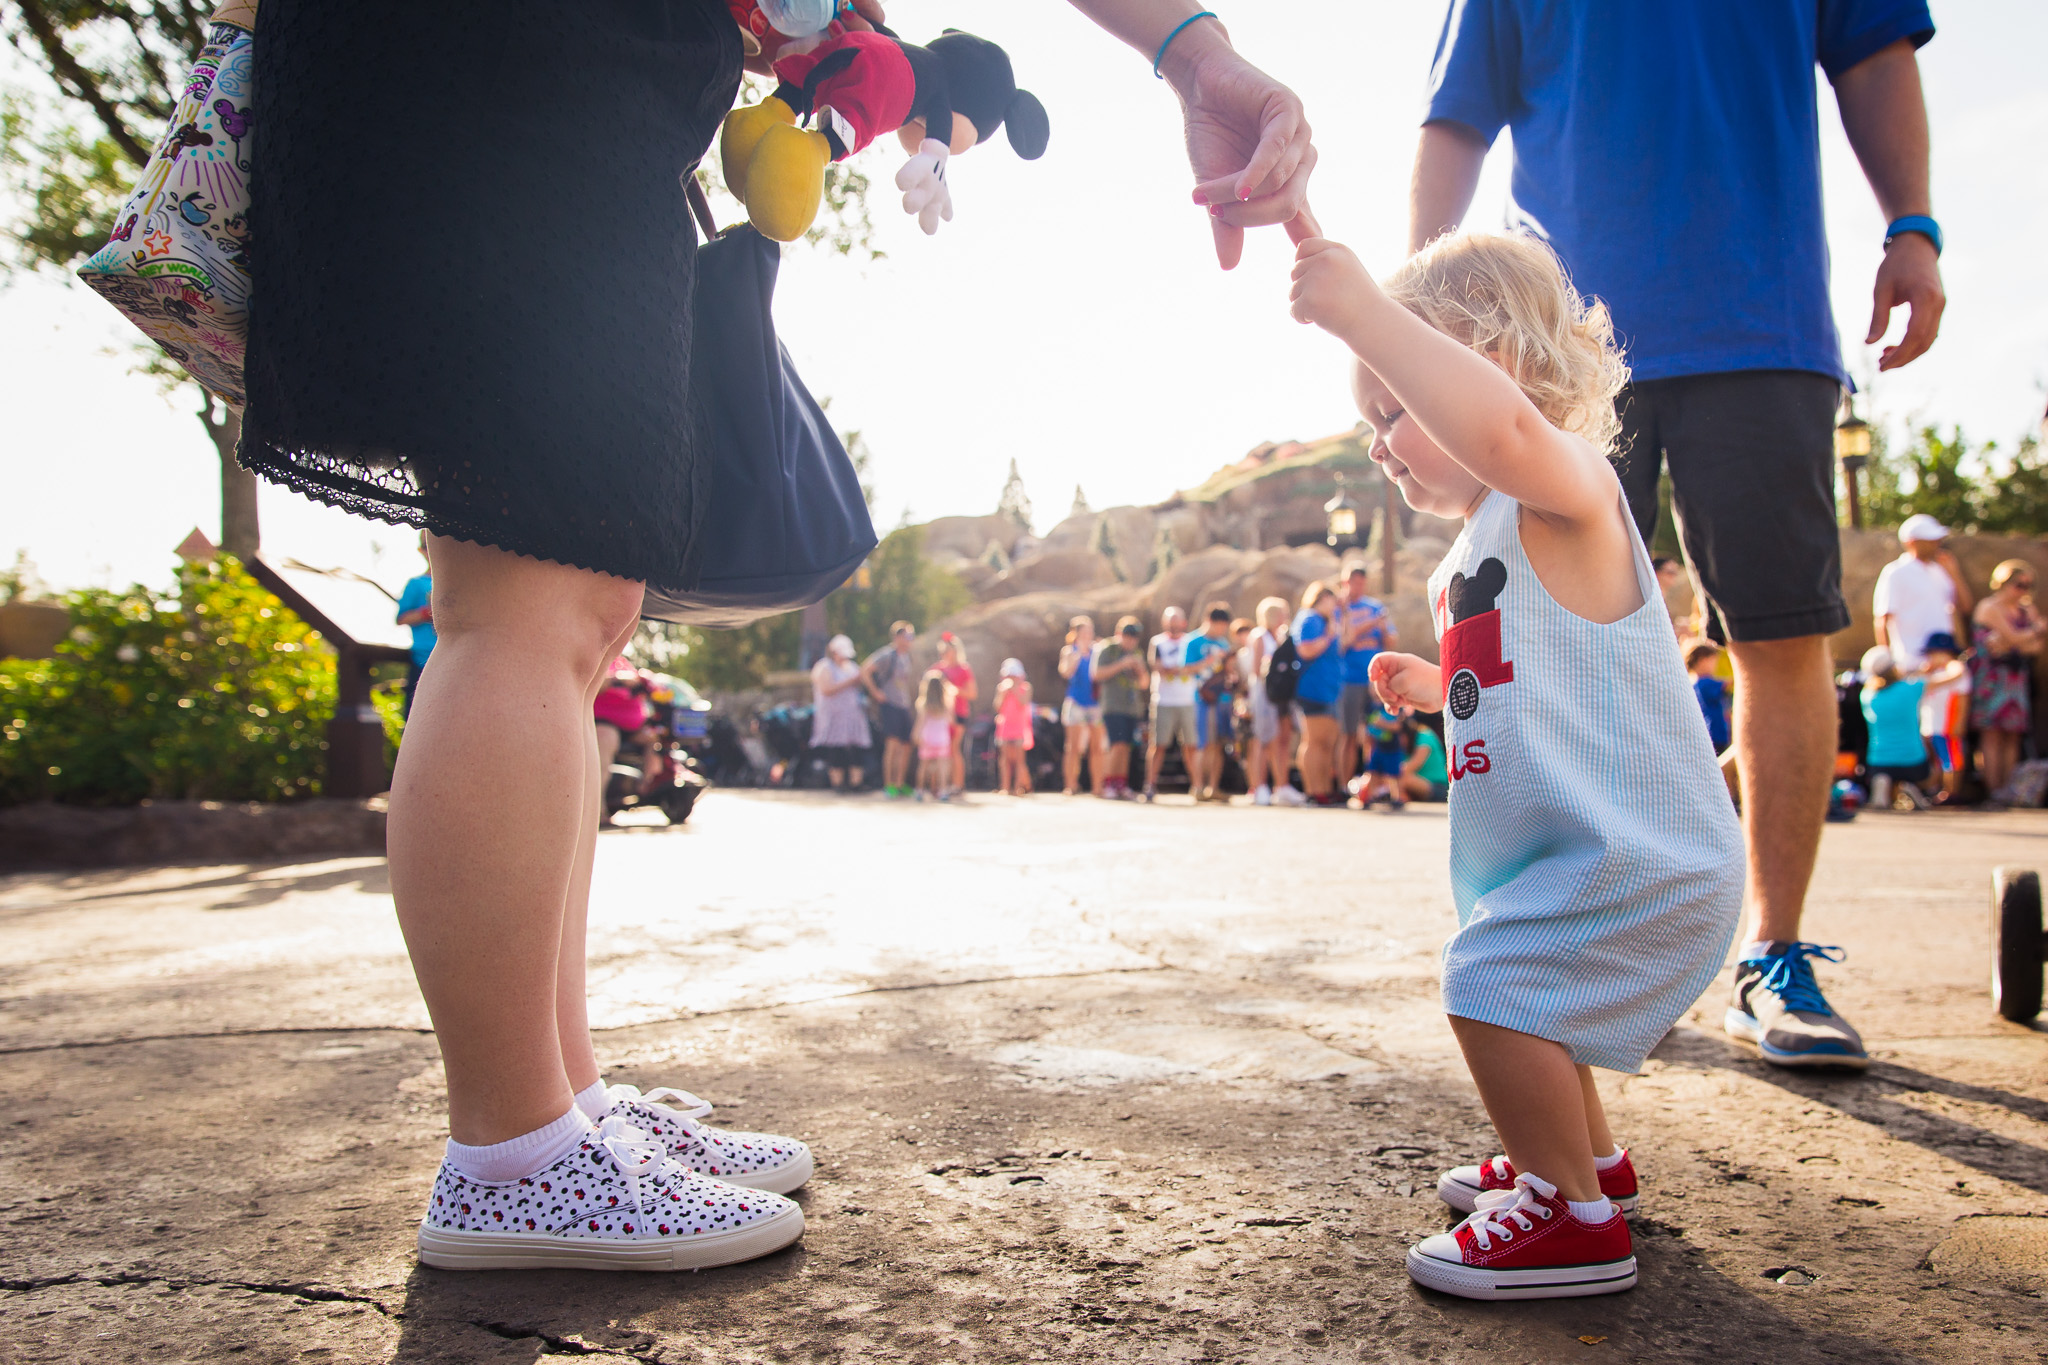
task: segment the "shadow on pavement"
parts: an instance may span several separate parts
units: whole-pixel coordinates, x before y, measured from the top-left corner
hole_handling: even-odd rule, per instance
[[[1866,1076],[1795,1071],[1769,1066],[1735,1044],[1694,1029],[1677,1029],[1652,1054],[1661,1060],[1740,1073],[1884,1130],[1888,1136],[1914,1144],[1989,1175],[2041,1193],[2048,1193],[2048,1151],[1892,1098],[1900,1094],[1927,1093],[2001,1108],[2035,1122],[2048,1122],[2048,1103],[2000,1089],[1955,1081],[1891,1063],[1874,1062]]]
[[[400,1334],[391,1365],[413,1365],[478,1359],[481,1333],[509,1342],[530,1343],[539,1358],[555,1353],[636,1355],[659,1351],[661,1336],[634,1325],[649,1319],[674,1321],[680,1313],[694,1320],[669,1334],[709,1337],[696,1323],[719,1322],[715,1345],[757,1345],[781,1315],[795,1334],[803,1330],[788,1287],[805,1276],[807,1256],[802,1242],[787,1249],[745,1264],[699,1272],[507,1271],[442,1271],[416,1265],[405,1282]],[[752,1300],[772,1289],[778,1304],[758,1314],[748,1312]]]
[[[198,881],[151,885],[139,889],[134,883],[136,868],[50,875],[51,901],[31,908],[40,913],[113,900],[153,898],[206,891],[240,889],[238,897],[207,906],[208,910],[238,910],[265,907],[291,893],[310,893],[353,886],[366,894],[389,895],[388,872],[384,860],[357,854],[341,855],[326,854],[253,863],[227,874]],[[71,887],[108,886],[116,889],[84,894],[67,894]],[[280,876],[269,875],[282,868],[308,868],[304,874]],[[356,865],[338,868],[320,866],[344,858]],[[175,864],[150,867],[151,872],[177,869]],[[207,862],[193,867],[219,867],[219,862]]]

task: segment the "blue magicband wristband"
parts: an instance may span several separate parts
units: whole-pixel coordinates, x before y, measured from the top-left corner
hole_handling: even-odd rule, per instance
[[[1940,226],[1932,217],[1921,215],[1910,215],[1893,220],[1886,228],[1885,242],[1887,248],[1900,233],[1917,232],[1927,237],[1932,244],[1938,256],[1942,253],[1944,242]]]
[[[1165,54],[1176,38],[1186,29],[1201,19],[1221,19],[1212,11],[1204,10],[1184,20],[1172,30],[1160,46],[1155,57],[1154,68],[1155,78],[1164,80],[1161,68]]]

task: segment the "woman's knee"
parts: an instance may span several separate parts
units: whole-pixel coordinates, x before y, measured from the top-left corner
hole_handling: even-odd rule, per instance
[[[629,636],[640,616],[644,587],[634,581],[441,537],[431,537],[435,624],[442,641],[452,643],[466,636],[489,634],[516,639],[517,647],[539,657],[553,655],[585,677],[607,665],[618,640]]]

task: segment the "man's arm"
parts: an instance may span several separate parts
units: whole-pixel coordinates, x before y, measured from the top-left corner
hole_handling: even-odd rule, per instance
[[[1887,614],[1879,614],[1874,617],[1873,625],[1874,643],[1880,646],[1888,646],[1890,641],[1889,628],[1891,617]]]
[[[1411,210],[1408,249],[1413,253],[1440,236],[1456,231],[1472,203],[1488,144],[1472,127],[1453,121],[1441,120],[1423,126],[1416,156],[1411,185]]]
[[[1928,125],[1913,42],[1903,38],[1842,73],[1834,82],[1842,124],[1888,223],[1908,215],[1931,215]],[[1887,330],[1892,310],[1902,304],[1909,307],[1908,327],[1899,342],[1880,353],[1879,370],[1899,368],[1925,352],[1934,343],[1946,301],[1933,242],[1918,232],[1904,232],[1892,240],[1876,278],[1871,323],[1864,344],[1875,344]]]

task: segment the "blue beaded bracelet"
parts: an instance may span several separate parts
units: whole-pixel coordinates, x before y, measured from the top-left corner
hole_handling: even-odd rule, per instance
[[[1155,57],[1154,68],[1155,78],[1163,80],[1161,65],[1168,49],[1176,38],[1189,26],[1204,18],[1219,19],[1213,11],[1204,10],[1186,19],[1173,29],[1162,43]]]
[[[1897,236],[1907,232],[1917,232],[1927,237],[1934,247],[1938,258],[1942,252],[1944,244],[1942,232],[1937,222],[1932,217],[1921,215],[1911,215],[1896,219],[1887,226],[1884,245],[1888,247]]]

